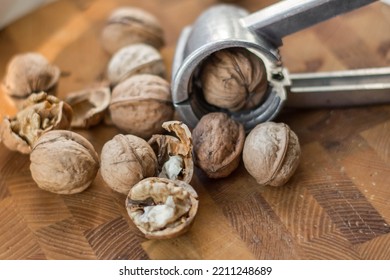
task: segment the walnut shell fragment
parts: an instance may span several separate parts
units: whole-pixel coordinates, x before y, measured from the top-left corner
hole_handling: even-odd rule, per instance
[[[56,97],[43,92],[35,94],[31,94],[23,103],[22,109],[13,117],[5,117],[0,128],[0,138],[8,149],[25,154],[29,154],[31,152],[31,148],[40,136],[49,130],[60,129],[69,129],[72,118],[72,108],[65,102],[60,100]]]
[[[126,135],[118,134],[109,141],[104,144],[101,153],[101,165],[100,172],[105,183],[112,189],[117,192],[122,193],[127,195],[131,187],[146,177],[151,177],[157,175],[157,159],[153,150],[145,140],[135,135]]]
[[[35,144],[30,155],[30,170],[33,179],[41,189],[59,194],[73,194],[82,192],[90,186],[97,174],[99,167],[99,158],[92,144],[84,137],[76,133],[65,130],[54,130],[48,132],[41,136]]]
[[[174,180],[180,180],[190,184],[192,179],[194,170],[193,155],[192,157],[193,148],[191,132],[185,124],[179,121],[169,121],[162,124],[163,128],[169,132],[176,134],[177,136],[157,134],[151,137],[148,142],[157,156],[158,162],[158,177],[166,178]]]
[[[99,87],[95,88],[87,89],[68,94],[65,100],[73,109],[73,116],[71,124],[71,127],[84,128],[88,128],[96,125],[100,123],[104,118],[108,107],[110,103],[111,95],[110,89],[107,87]]]
[[[156,17],[143,9],[132,7],[121,7],[116,9],[110,14],[102,31],[101,38],[102,46],[108,53],[113,54],[121,48],[131,44],[144,43],[159,49],[164,45],[164,36],[161,24]]]
[[[229,117],[226,113],[219,112],[215,112],[204,115],[200,120],[192,132],[195,160],[195,164],[203,170],[209,178],[221,178],[226,177],[232,173],[238,166],[240,162],[245,139],[245,131],[243,125]]]
[[[293,175],[299,164],[301,152],[298,137],[286,124],[282,123],[266,122],[257,125],[248,135],[245,141],[243,152],[243,160],[246,170],[256,179],[257,183],[261,185],[280,186],[284,185]]]
[[[143,180],[138,183],[130,190],[126,200],[126,209],[131,219],[141,232],[149,239],[162,239],[173,238],[183,234],[189,230],[195,218],[198,208],[198,195],[191,185],[183,181],[171,180],[164,178],[151,177]]]
[[[153,134],[162,133],[163,131],[162,125],[164,122],[172,119],[174,114],[174,109],[171,97],[170,84],[164,79],[156,75],[144,74],[132,76],[119,84],[113,89],[111,102],[109,108],[110,113],[113,124],[123,131],[130,134],[136,135],[145,139],[150,138]]]

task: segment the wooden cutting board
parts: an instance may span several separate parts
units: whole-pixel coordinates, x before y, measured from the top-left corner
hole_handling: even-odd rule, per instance
[[[0,143],[0,259],[390,259],[390,105],[370,107],[308,110],[282,113],[275,121],[286,122],[298,135],[302,149],[302,160],[293,178],[282,188],[261,187],[250,177],[241,163],[238,169],[228,178],[217,180],[208,179],[197,169],[192,183],[200,198],[199,211],[193,226],[188,233],[178,238],[160,241],[145,239],[127,216],[124,205],[125,196],[115,193],[105,185],[99,174],[89,189],[77,195],[59,195],[40,190],[31,178],[28,157],[8,150]],[[100,81],[104,75],[109,56],[101,48],[99,37],[105,19],[114,8],[127,4],[143,8],[156,15],[164,26],[167,44],[162,51],[167,67],[171,67],[176,42],[182,28],[193,22],[202,11],[216,2],[211,0],[199,1],[193,0],[113,1],[72,0],[55,2],[28,15],[0,31],[0,76],[4,75],[6,64],[14,54],[30,51],[40,52],[63,70],[59,90],[60,97]],[[291,72],[321,71],[386,66],[390,66],[390,7],[380,1],[367,7],[333,19],[285,38],[281,53],[285,64]],[[116,128],[103,126],[77,131],[91,141],[99,153],[103,144],[119,132]],[[277,1],[249,1],[235,1],[250,11],[255,11]],[[15,109],[9,99],[0,94],[0,115],[13,114]]]

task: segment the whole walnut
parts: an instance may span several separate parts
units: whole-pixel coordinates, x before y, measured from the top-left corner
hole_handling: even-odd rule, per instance
[[[265,65],[259,57],[246,49],[242,48],[229,48],[215,52],[208,57],[202,65],[200,73],[200,80],[204,98],[210,104],[220,108],[226,109],[233,112],[253,108],[260,104],[266,94],[268,87],[267,75]]]
[[[124,47],[115,53],[109,62],[107,72],[108,80],[113,87],[122,81],[135,74],[150,74],[165,77],[166,75],[166,68],[161,55],[155,48],[146,44],[140,43],[139,44],[135,44]]]
[[[60,100],[56,97],[43,92],[40,93],[32,94],[23,102],[22,109],[13,117],[5,117],[0,127],[0,139],[8,149],[25,154],[29,154],[31,152],[31,148],[40,136],[49,130],[60,129],[69,129],[71,122],[73,113],[71,107],[65,102]]]
[[[149,144],[143,139],[134,135],[126,135],[118,134],[104,144],[101,153],[101,175],[104,181],[109,187],[117,192],[127,195],[131,187],[146,177],[151,177],[156,175],[157,171],[157,158]]]
[[[238,166],[240,162],[245,139],[245,131],[243,125],[229,117],[226,113],[219,112],[207,113],[202,117],[192,132],[193,143],[194,147],[195,163],[198,167],[204,171],[209,178],[219,178],[226,177],[232,173]]]
[[[249,174],[253,176],[260,185],[281,186],[285,184],[292,176],[296,170],[299,164],[301,152],[298,137],[287,125],[283,123],[266,122],[257,125],[248,135],[245,141],[243,152],[243,160],[245,167]]]
[[[112,92],[111,102],[109,106],[109,110],[112,122],[116,126],[123,131],[130,134],[136,135],[145,139],[150,138],[153,134],[162,133],[163,131],[162,125],[164,122],[172,119],[174,114],[174,109],[171,97],[170,84],[164,79],[156,75],[144,74],[132,76],[117,85]]]
[[[90,186],[96,177],[99,167],[99,158],[92,144],[85,138],[77,133],[66,130],[54,130],[46,133],[40,137],[33,147],[30,156],[30,170],[33,179],[41,189],[59,194],[73,194],[82,192]]]
[[[102,46],[108,53],[113,54],[121,48],[136,43],[145,43],[159,49],[164,45],[164,37],[163,30],[160,23],[155,16],[142,9],[133,7],[121,7],[116,9],[110,14],[102,31],[101,38]]]
[[[134,223],[147,239],[164,239],[177,237],[188,231],[193,222],[197,212],[199,203],[197,194],[193,187],[187,183],[182,181],[166,179],[166,178],[151,177],[143,180],[132,187],[129,192],[126,201],[126,208],[129,216]]]

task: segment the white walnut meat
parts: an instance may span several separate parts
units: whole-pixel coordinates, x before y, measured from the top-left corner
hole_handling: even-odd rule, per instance
[[[171,97],[170,84],[164,79],[156,75],[144,74],[132,76],[119,84],[114,88],[109,108],[111,119],[113,124],[123,131],[130,134],[136,135],[145,139],[149,138],[154,134],[163,133],[162,123],[172,119],[174,114],[174,109]]]
[[[166,75],[166,68],[161,55],[155,48],[146,44],[140,43],[127,46],[122,48],[114,54],[108,64],[107,77],[112,87],[116,86],[117,84],[131,76],[137,74],[150,74],[160,76],[164,78]]]
[[[226,113],[218,112],[210,113],[203,116],[195,127],[192,132],[193,145],[195,160],[195,164],[210,178],[221,178],[226,177],[232,173],[238,166],[240,162],[245,139],[245,131],[243,125],[229,117]]]
[[[66,102],[62,101],[56,97],[43,92],[39,93],[31,94],[23,103],[22,109],[13,117],[5,117],[0,128],[0,138],[7,148],[24,154],[28,154],[31,152],[31,148],[41,135],[48,131],[58,129],[69,129],[71,122],[73,113],[71,108]]]
[[[96,125],[100,123],[104,118],[107,110],[110,103],[111,97],[111,92],[109,88],[104,86],[94,88],[86,89],[70,93],[66,96],[65,100],[72,108],[73,112],[73,116],[71,124],[71,127],[82,128],[88,128]]]
[[[199,203],[197,194],[193,187],[187,183],[182,181],[166,179],[166,178],[151,177],[143,180],[138,183],[130,190],[126,199],[126,208],[129,216],[134,223],[147,239],[162,239],[173,238],[183,234],[189,230],[193,222],[197,212]]]
[[[144,43],[152,46],[157,49],[160,49],[165,43],[163,30],[160,22],[154,15],[142,9],[133,7],[121,7],[116,9],[110,14],[102,31],[101,38],[102,46],[108,53],[113,54],[123,47],[133,44],[140,43]]]
[[[13,97],[20,98],[27,98],[30,94],[44,91],[50,94],[55,94],[60,75],[60,69],[56,66],[50,63],[45,57],[38,53],[32,52],[25,53],[19,54],[13,57],[8,64],[2,86],[5,93]]]
[[[276,186],[274,187],[283,186],[290,179],[296,170],[299,164],[301,151],[297,135],[287,125],[283,123],[266,122],[257,125],[248,135],[245,141],[243,151],[243,160],[245,167],[249,174],[255,178],[258,184],[263,185]]]
[[[179,121],[169,121],[163,123],[162,127],[166,130],[175,134],[175,136],[172,135],[156,134],[151,137],[148,142],[157,156],[158,162],[158,177],[184,181],[185,183],[190,183],[192,179],[194,170],[193,153],[193,148],[191,132],[185,124]]]
[[[54,130],[48,132],[41,136],[35,144],[30,155],[30,169],[33,180],[37,183],[38,187],[47,191],[59,194],[73,194],[82,192],[90,186],[96,177],[99,167],[99,158],[92,144],[85,138],[79,134],[66,130]]]
[[[201,86],[203,91],[203,95],[206,101],[210,104],[220,108],[226,109],[233,112],[250,109],[258,106],[265,97],[268,86],[267,75],[265,66],[262,60],[248,50],[243,48],[228,48],[216,52],[210,55],[202,64],[200,75]]]
[[[127,195],[131,187],[146,177],[156,176],[157,172],[157,158],[152,149],[146,141],[138,136],[118,134],[104,144],[101,153],[101,164],[100,173],[105,183],[112,189],[117,192]]]

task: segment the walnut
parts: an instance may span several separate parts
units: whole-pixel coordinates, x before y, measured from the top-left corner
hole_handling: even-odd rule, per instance
[[[113,124],[123,131],[130,134],[136,135],[145,139],[149,138],[154,134],[163,133],[162,123],[172,119],[174,114],[174,109],[171,97],[170,84],[164,79],[158,76],[147,74],[141,74],[132,76],[119,84],[113,89],[111,102],[109,108],[111,119]]]
[[[192,158],[193,149],[191,132],[185,124],[179,121],[170,121],[162,123],[163,128],[169,132],[173,132],[177,136],[156,134],[151,137],[148,142],[157,156],[158,162],[158,177],[166,178],[176,180],[180,180],[190,184],[193,174],[193,156]]]
[[[144,179],[138,183],[130,190],[126,200],[126,209],[131,219],[141,232],[149,239],[163,239],[176,237],[188,231],[194,220],[198,209],[198,195],[191,185],[182,181],[173,180],[162,178],[153,177]]]
[[[160,23],[155,16],[144,10],[133,7],[120,7],[113,11],[108,18],[106,23],[102,31],[101,40],[103,48],[109,53],[113,54],[121,48],[136,43],[145,43],[159,49],[164,45],[164,37],[163,30]]]
[[[26,98],[32,93],[44,91],[50,94],[55,94],[60,74],[60,70],[57,66],[50,64],[45,57],[38,53],[29,52],[14,56],[8,64],[2,86],[5,93],[13,97],[20,98]]]
[[[245,139],[245,131],[243,125],[230,118],[226,113],[218,112],[208,113],[202,117],[192,132],[193,143],[194,147],[195,163],[201,169],[205,172],[208,177],[213,178],[221,178],[226,177],[232,173],[238,166],[240,162]]]
[[[73,132],[65,130],[54,130],[46,133],[40,137],[33,147],[30,156],[30,170],[33,179],[41,189],[59,194],[73,194],[81,192],[88,188],[96,177],[99,167],[99,158],[92,144],[82,136]]]
[[[146,177],[151,177],[156,175],[157,169],[157,158],[149,144],[143,139],[134,135],[124,135],[120,134],[104,144],[101,153],[101,167],[100,171],[103,179],[110,188],[116,191],[127,195],[131,187]]]
[[[260,185],[281,186],[285,184],[293,175],[299,164],[300,156],[301,152],[298,137],[286,124],[282,123],[266,122],[257,125],[248,135],[245,141],[243,152],[243,160],[245,167],[249,174],[253,176]]]
[[[115,53],[109,62],[107,72],[109,82],[113,86],[133,75],[138,74],[151,74],[163,77],[166,77],[166,69],[161,55],[154,47],[141,43],[135,44],[124,47]]]
[[[267,76],[265,66],[261,59],[249,51],[243,48],[230,48],[218,51],[209,56],[202,65],[200,76],[200,80],[204,98],[210,104],[234,112],[236,111],[250,109],[256,107],[265,97],[268,86]]]
[[[111,99],[111,93],[109,88],[105,86],[82,90],[68,94],[65,100],[73,109],[73,116],[71,124],[71,127],[84,128],[88,128],[96,125],[100,123],[104,118]]]
[[[72,109],[67,103],[62,101],[55,97],[44,92],[35,94],[31,94],[23,103],[22,109],[13,118],[5,117],[0,128],[0,138],[10,150],[17,151],[21,153],[28,154],[31,152],[31,148],[40,136],[47,131],[57,129],[69,129],[72,117]]]

